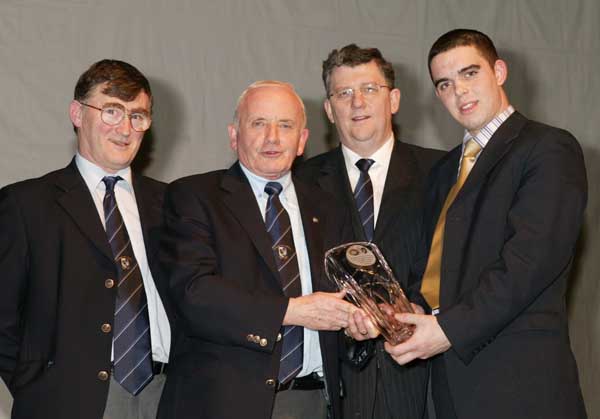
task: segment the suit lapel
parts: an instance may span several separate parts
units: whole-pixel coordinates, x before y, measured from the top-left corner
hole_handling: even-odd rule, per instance
[[[226,192],[223,198],[224,203],[238,220],[247,233],[249,238],[253,243],[257,250],[277,279],[278,277],[278,272],[273,255],[271,239],[266,230],[256,199],[249,183],[238,164],[240,163],[235,163],[224,175],[221,184],[221,188]]]
[[[461,196],[465,196],[481,185],[489,173],[510,149],[512,142],[517,136],[527,121],[527,119],[520,114],[515,112],[496,131],[482,152],[458,195],[456,199],[459,200]]]
[[[331,157],[321,169],[321,173],[318,179],[318,183],[321,188],[329,193],[342,203],[342,207],[350,208],[353,234],[354,239],[362,241],[366,240],[364,232],[356,206],[353,194],[348,177],[345,163],[341,146],[340,146],[331,153]]]
[[[380,242],[387,229],[388,224],[397,216],[399,209],[407,202],[407,192],[418,169],[417,163],[414,157],[405,144],[399,141],[395,141],[386,177],[383,194],[379,210],[374,237],[374,242]]]
[[[61,191],[57,198],[57,202],[67,213],[82,232],[98,249],[105,256],[112,261],[113,257],[112,252],[109,246],[106,234],[99,217],[99,215],[89,190],[79,172],[73,159],[69,166],[59,173],[56,183],[57,188]]]

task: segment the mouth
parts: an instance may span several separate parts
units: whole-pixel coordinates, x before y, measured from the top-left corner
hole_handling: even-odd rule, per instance
[[[129,141],[121,141],[114,139],[110,138],[108,141],[116,147],[125,149],[125,148],[129,147],[130,143]]]
[[[267,158],[276,158],[280,157],[283,153],[282,151],[270,150],[266,150],[261,152],[262,155]]]
[[[461,114],[468,114],[474,111],[478,104],[477,100],[473,101],[471,101],[459,106],[459,110]]]
[[[368,115],[356,115],[358,116],[354,116],[350,119],[354,122],[359,122],[359,123],[364,121],[370,119],[370,116]]]

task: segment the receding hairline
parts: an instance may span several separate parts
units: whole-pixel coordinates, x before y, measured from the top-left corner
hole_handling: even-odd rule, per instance
[[[300,106],[302,118],[302,128],[305,128],[307,120],[305,106],[303,101],[291,83],[274,80],[260,80],[262,81],[257,81],[251,84],[242,92],[237,101],[233,117],[233,122],[236,127],[239,126],[239,109],[244,102],[251,91],[261,88],[272,87],[280,88],[288,90],[296,99]]]

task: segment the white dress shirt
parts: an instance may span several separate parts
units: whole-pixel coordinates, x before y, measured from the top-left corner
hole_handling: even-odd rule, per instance
[[[392,152],[394,145],[394,134],[376,151],[370,156],[362,157],[349,148],[342,144],[342,151],[344,158],[347,173],[352,191],[354,191],[359,179],[361,173],[356,164],[357,161],[363,158],[375,160],[373,164],[370,168],[368,172],[373,188],[374,225],[376,227],[379,212]]]
[[[282,205],[289,215],[294,243],[296,251],[301,283],[302,295],[307,295],[313,293],[312,286],[310,265],[299,205],[290,172],[276,180],[268,180],[253,173],[240,163],[241,168],[248,179],[264,221],[265,217],[267,201],[269,196],[264,190],[267,183],[273,181],[281,184],[283,189],[279,196]],[[322,357],[319,340],[318,332],[304,327],[303,368],[297,376],[301,377],[316,372],[323,377]]]
[[[124,179],[116,183],[114,191],[117,203],[131,241],[134,254],[140,268],[147,298],[153,360],[164,363],[168,362],[171,334],[169,322],[162,302],[156,288],[148,263],[139,214],[132,182],[131,168],[127,167],[114,174],[106,172],[77,153],[75,159],[76,164],[91,194],[103,226],[105,226],[103,203],[106,187],[102,179],[106,176],[119,176]]]

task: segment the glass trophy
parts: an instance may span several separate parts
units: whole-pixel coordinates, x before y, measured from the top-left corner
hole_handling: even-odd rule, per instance
[[[345,290],[348,298],[371,317],[385,339],[392,344],[396,345],[405,341],[412,336],[415,326],[399,322],[394,316],[395,313],[414,312],[410,303],[395,277],[387,262],[375,244],[366,242],[352,242],[338,246],[327,251],[325,255],[325,270],[328,278],[336,284],[339,290]]]

